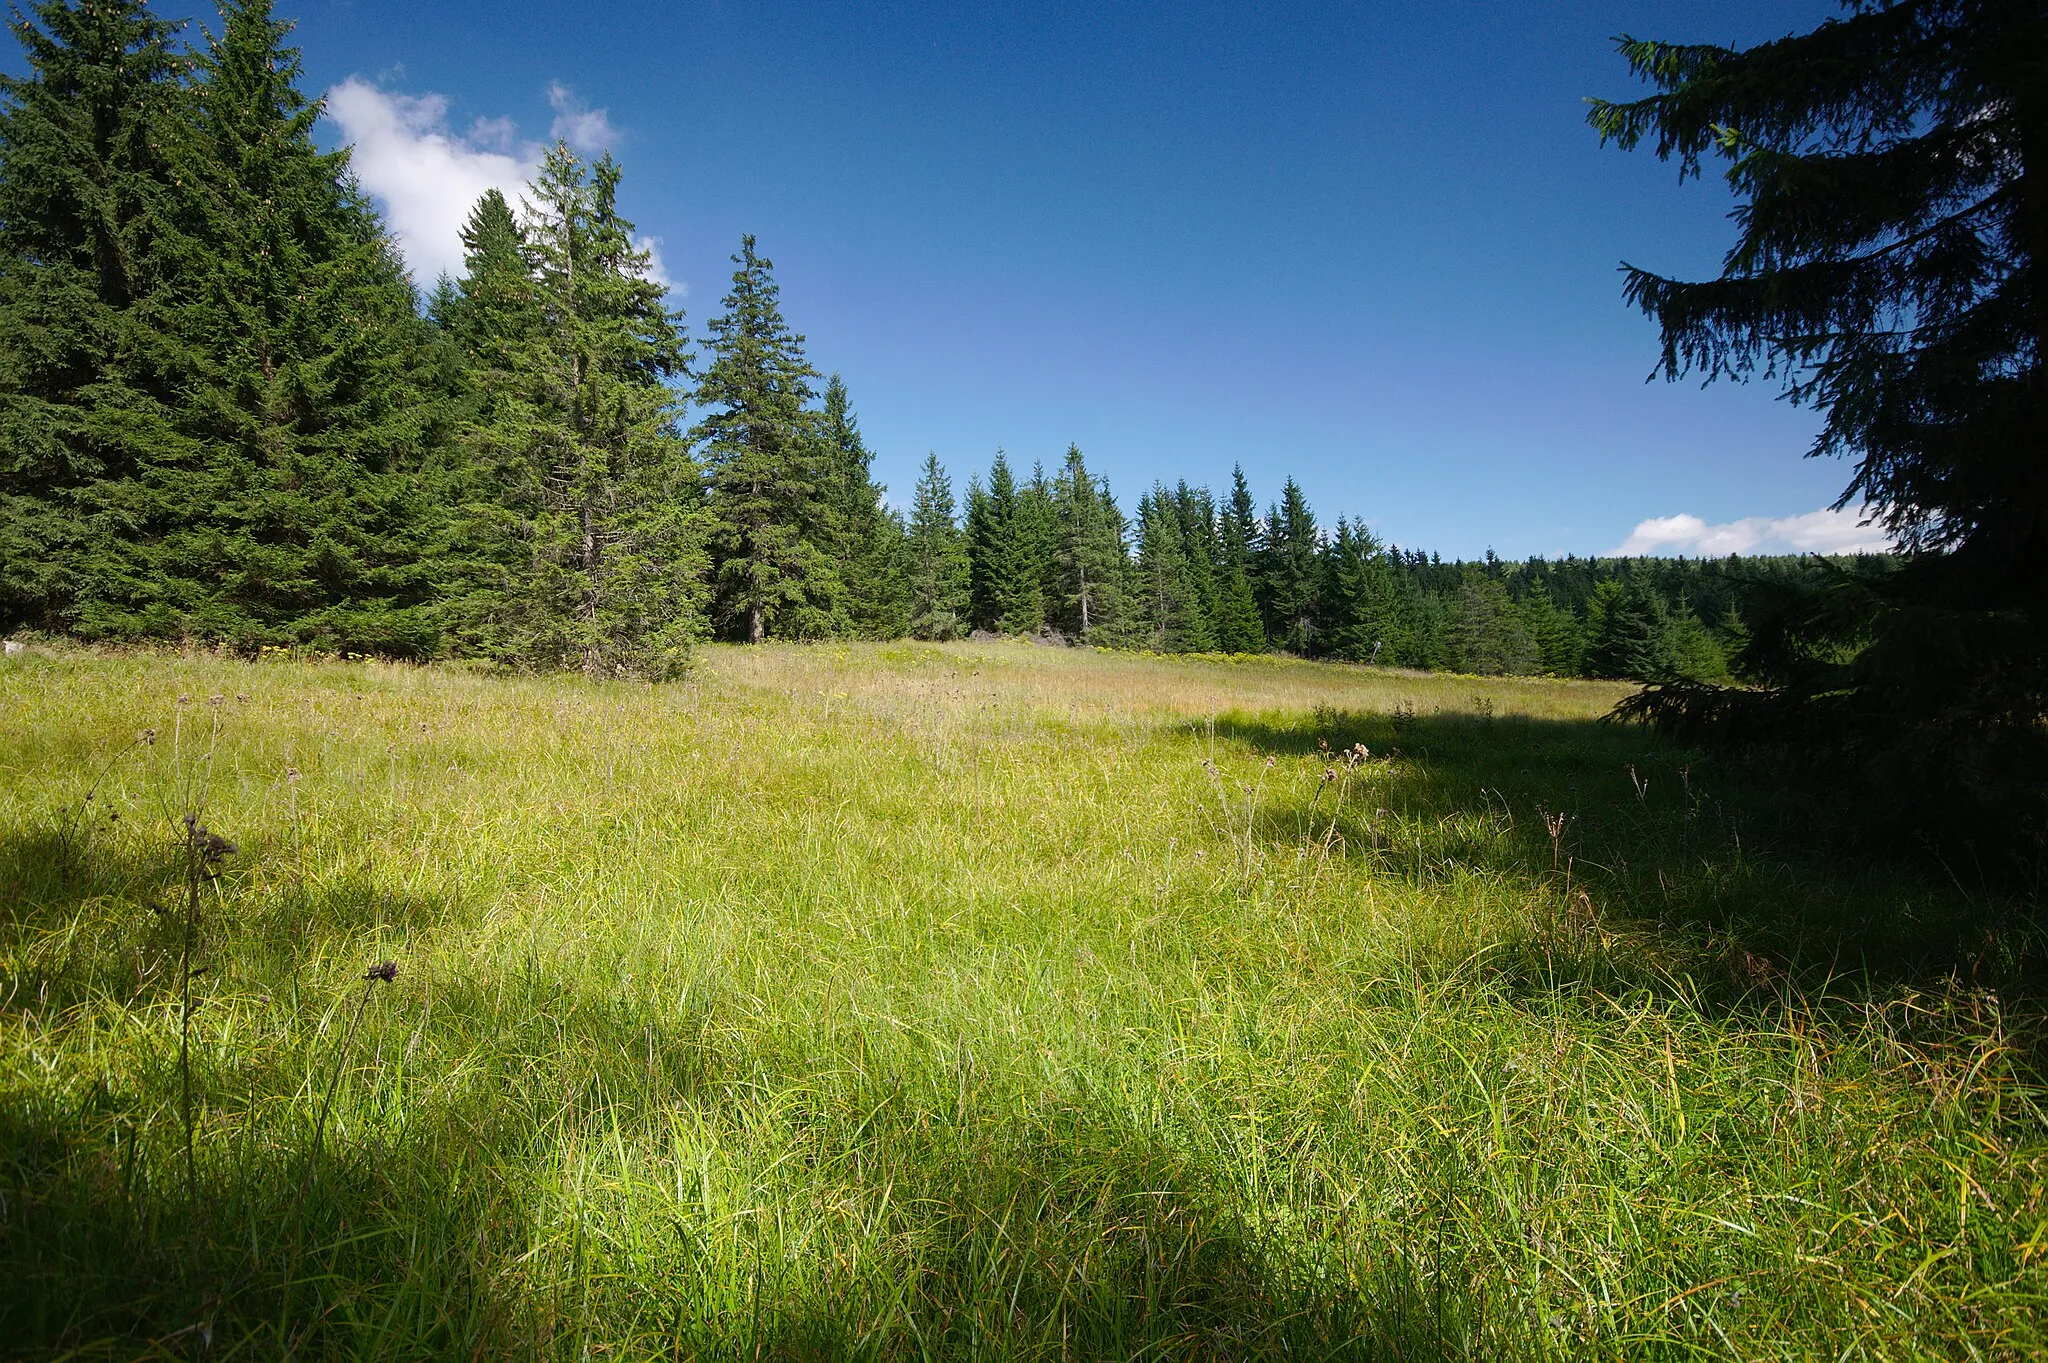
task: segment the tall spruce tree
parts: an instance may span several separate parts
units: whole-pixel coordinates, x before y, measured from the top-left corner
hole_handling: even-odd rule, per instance
[[[1046,627],[1058,584],[1053,552],[1057,536],[1052,485],[1041,463],[1035,460],[1031,479],[1018,488],[1016,524],[1013,541],[1012,591],[1005,609],[1005,628],[1014,633],[1034,635]]]
[[[1029,633],[1044,623],[1044,524],[1036,506],[1026,504],[1027,488],[1020,488],[1004,451],[998,448],[985,487],[977,480],[969,486],[966,534],[971,573],[971,617],[974,628],[1009,633]]]
[[[1760,690],[1675,689],[1646,695],[1634,709],[1673,724],[1901,754],[1925,771],[1983,759],[1979,743],[2039,753],[2048,685],[2048,293],[2048,14],[2037,0],[1851,0],[1841,20],[1748,50],[1619,39],[1622,57],[1659,92],[1631,103],[1594,102],[1589,118],[1604,139],[1632,149],[1645,141],[1691,176],[1717,155],[1738,198],[1738,237],[1717,280],[1686,283],[1630,268],[1626,296],[1661,323],[1664,373],[1742,378],[1758,371],[1825,415],[1812,454],[1850,456],[1856,464],[1840,505],[1867,503],[1913,554],[1903,571],[1843,570],[1754,620],[1748,669],[1767,684]]]
[[[822,435],[827,456],[827,484],[837,538],[833,553],[837,573],[845,589],[847,612],[855,633],[869,639],[899,638],[908,630],[908,615],[902,561],[903,526],[882,503],[884,489],[873,481],[871,470],[873,456],[864,443],[842,378],[835,372],[826,383],[821,417]]]
[[[1205,650],[1218,648],[1218,623],[1221,613],[1221,583],[1223,547],[1214,497],[1206,487],[1194,488],[1181,479],[1173,490],[1171,503],[1180,531],[1187,562],[1187,574]]]
[[[1219,648],[1228,653],[1257,653],[1266,650],[1267,640],[1254,585],[1257,559],[1258,522],[1255,503],[1240,465],[1233,468],[1232,492],[1220,515],[1218,525],[1220,561],[1217,586],[1218,601],[1216,627]]]
[[[1323,614],[1319,644],[1324,655],[1348,661],[1395,665],[1404,655],[1399,605],[1394,580],[1379,542],[1362,523],[1340,518],[1325,555],[1325,580],[1318,597]]]
[[[1556,603],[1544,581],[1539,578],[1533,583],[1520,604],[1524,621],[1536,645],[1538,665],[1543,672],[1557,676],[1574,676],[1582,674],[1586,641],[1572,612]]]
[[[946,640],[964,636],[969,630],[970,585],[967,543],[956,520],[954,496],[949,478],[934,452],[929,453],[915,489],[905,546],[908,629],[919,639]]]
[[[80,610],[81,628],[98,633],[183,633],[241,644],[301,642],[332,648],[420,656],[436,646],[427,544],[432,510],[420,471],[445,431],[428,364],[427,331],[394,247],[350,172],[348,152],[320,152],[312,137],[322,107],[299,92],[300,59],[268,0],[225,5],[221,32],[197,60],[189,126],[177,140],[184,224],[178,307],[166,322],[180,375],[179,445],[122,490],[133,521],[104,595]]]
[[[1455,621],[1452,606],[1445,596],[1424,588],[1417,573],[1427,565],[1426,557],[1418,553],[1410,557],[1407,572],[1398,579],[1398,595],[1406,653],[1399,661],[1404,665],[1421,669],[1440,670],[1452,666],[1451,632]]]
[[[1124,617],[1123,582],[1128,560],[1119,517],[1106,481],[1099,483],[1088,471],[1078,445],[1070,444],[1063,468],[1055,480],[1052,495],[1055,530],[1053,561],[1055,568],[1054,620],[1058,627],[1083,644],[1093,644],[1114,636]]]
[[[969,565],[969,629],[978,631],[994,629],[1000,617],[995,581],[997,566],[997,532],[994,523],[996,509],[980,475],[971,475],[963,500],[963,542]],[[1004,462],[999,448],[998,463]]]
[[[1598,584],[1588,602],[1586,667],[1596,677],[1667,683],[1677,675],[1670,645],[1670,609],[1639,567],[1625,578],[1608,578]]]
[[[1218,584],[1217,645],[1221,651],[1236,654],[1253,654],[1265,651],[1267,643],[1247,563],[1231,555],[1225,559]]]
[[[1220,533],[1226,552],[1249,563],[1255,558],[1260,547],[1261,527],[1254,499],[1241,465],[1233,465],[1232,488],[1220,518]]]
[[[1171,492],[1156,483],[1150,493],[1140,498],[1137,520],[1136,578],[1146,646],[1158,652],[1208,651],[1215,648],[1214,634],[1200,610],[1189,569],[1187,551]]]
[[[695,401],[706,410],[695,429],[709,467],[714,559],[713,580],[719,611],[747,642],[760,642],[771,633],[800,639],[849,632],[844,589],[830,551],[839,538],[827,449],[812,402],[815,372],[804,357],[803,337],[790,331],[781,314],[772,262],[757,254],[755,237],[746,235],[722,315],[710,324],[711,362],[698,386]]]
[[[531,528],[541,506],[529,424],[533,406],[545,401],[538,387],[544,322],[529,242],[508,200],[495,187],[480,197],[461,230],[465,269],[460,280],[442,281],[430,313],[438,328],[440,345],[455,354],[453,381],[443,381],[452,398],[454,432],[435,480],[443,515],[436,550],[444,647],[457,655],[482,656],[529,666],[543,665],[519,628],[507,633],[515,585],[524,582],[537,563]]]
[[[530,341],[538,326],[539,306],[528,240],[510,203],[497,188],[486,190],[472,209],[459,235],[464,249],[464,274],[460,280],[451,282],[431,312],[438,324],[466,351],[469,366],[480,371],[486,387],[514,367],[510,357]]]
[[[1473,565],[1466,568],[1449,640],[1453,664],[1458,670],[1485,675],[1519,675],[1535,671],[1539,661],[1538,646],[1499,576]]]
[[[1727,660],[1715,635],[1698,617],[1685,593],[1681,591],[1670,611],[1667,630],[1668,652],[1672,674],[1677,678],[1700,683],[1718,683],[1728,679]]]
[[[1281,502],[1270,510],[1263,536],[1259,581],[1268,635],[1282,648],[1306,656],[1313,651],[1317,610],[1316,593],[1319,585],[1321,536],[1300,484],[1290,477],[1284,484]]]
[[[445,324],[469,362],[472,392],[449,487],[455,527],[442,571],[448,584],[442,608],[453,649],[525,668],[579,667],[592,676],[670,677],[682,671],[703,628],[704,527],[695,467],[678,427],[681,400],[671,385],[687,372],[681,314],[668,310],[665,287],[647,277],[649,258],[616,208],[620,169],[608,155],[592,166],[559,143],[547,155],[527,195],[525,221],[515,221],[501,195],[486,193],[465,229],[466,269]]]
[[[28,73],[0,78],[0,633],[25,625],[51,631],[82,630],[105,596],[123,592],[119,559],[108,563],[106,547],[132,533],[122,491],[182,444],[172,422],[177,373],[165,365],[164,315],[178,271],[176,172],[167,146],[185,117],[180,58],[171,48],[176,26],[152,18],[142,0],[44,0],[13,21]]]

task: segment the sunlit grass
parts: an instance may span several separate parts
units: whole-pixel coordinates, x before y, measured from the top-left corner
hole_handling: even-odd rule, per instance
[[[1635,1356],[2028,1357],[2044,1348],[2048,1149],[2032,1062],[2031,932],[1989,886],[1842,851],[1802,794],[1605,724],[1616,686],[1415,676],[1269,660],[1171,661],[995,645],[712,649],[692,682],[659,688],[382,666],[57,654],[0,664],[0,990],[0,1340],[33,1356],[1134,1358]],[[206,904],[195,1033],[197,1188],[186,1186],[176,1067],[177,816],[203,801],[205,821],[241,846]]]

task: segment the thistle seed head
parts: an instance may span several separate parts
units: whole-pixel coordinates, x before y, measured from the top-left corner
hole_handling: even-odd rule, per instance
[[[240,851],[237,845],[199,823],[196,814],[188,813],[182,817],[189,840],[200,862],[211,870],[225,857],[235,855]]]

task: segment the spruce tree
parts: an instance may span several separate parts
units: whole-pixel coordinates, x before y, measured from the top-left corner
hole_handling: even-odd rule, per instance
[[[1300,484],[1290,477],[1284,485],[1281,502],[1270,511],[1264,531],[1260,579],[1268,634],[1280,647],[1306,657],[1313,649],[1317,609],[1316,594],[1319,583],[1321,536]]]
[[[1255,502],[1241,465],[1234,465],[1231,492],[1220,519],[1220,534],[1227,553],[1249,564],[1254,560],[1260,548],[1260,525]]]
[[[472,219],[464,321],[489,390],[482,418],[465,434],[477,453],[477,493],[499,512],[487,521],[497,550],[484,555],[498,570],[474,625],[473,650],[524,667],[578,666],[592,676],[633,675],[658,679],[679,673],[702,630],[703,521],[695,467],[677,424],[681,400],[670,384],[685,375],[687,358],[679,314],[667,309],[665,287],[647,278],[649,258],[616,208],[620,169],[608,154],[592,167],[559,142],[548,152],[528,195],[525,220],[513,236],[488,195]],[[526,266],[521,285],[504,248],[515,241]]]
[[[1442,596],[1425,589],[1419,575],[1428,563],[1421,554],[1409,558],[1408,571],[1399,578],[1397,586],[1406,654],[1400,661],[1402,665],[1421,669],[1440,670],[1452,666],[1451,632],[1454,624],[1453,613]]]
[[[1216,628],[1219,649],[1231,653],[1261,653],[1268,647],[1254,584],[1258,527],[1256,508],[1241,466],[1233,467],[1232,492],[1218,520],[1220,562],[1217,586],[1218,598]]]
[[[2041,272],[2048,267],[2048,12],[2035,0],[1850,0],[1840,20],[1748,50],[1619,39],[1621,56],[1657,93],[1630,103],[1595,101],[1589,118],[1603,139],[1631,149],[1646,141],[1689,176],[1717,156],[1738,199],[1738,233],[1719,278],[1691,283],[1629,268],[1625,295],[1661,324],[1665,374],[1773,378],[1825,417],[1812,453],[1855,460],[1839,505],[1868,504],[1911,552],[1902,572],[1860,568],[1828,575],[1755,620],[1751,660],[1766,688],[1709,692],[1683,687],[1645,697],[1635,711],[1707,732],[1756,734],[1895,753],[1968,789],[1982,783],[1954,763],[1984,742],[2048,763],[2040,728],[2048,699],[2048,299]]]
[[[1476,566],[1466,570],[1449,642],[1456,669],[1483,675],[1517,675],[1535,671],[1538,661],[1537,645],[1499,577]]]
[[[1013,586],[1004,610],[1006,631],[1033,636],[1047,626],[1049,602],[1054,598],[1058,585],[1054,554],[1057,532],[1052,485],[1040,463],[1034,462],[1032,478],[1018,488],[1016,519],[1012,538],[1010,575]]]
[[[1676,603],[1670,610],[1667,628],[1667,651],[1672,675],[1680,679],[1705,683],[1721,682],[1728,679],[1727,661],[1714,634],[1698,617],[1685,594],[1681,592]]]
[[[969,632],[969,567],[965,539],[955,519],[955,506],[951,484],[935,453],[929,453],[915,490],[905,547],[908,626],[910,633],[919,639],[944,640],[960,637]]]
[[[527,238],[508,200],[494,187],[478,199],[459,234],[464,250],[463,278],[448,285],[444,300],[430,310],[436,321],[464,348],[472,367],[481,370],[487,381],[494,381],[513,367],[512,358],[531,340],[538,327],[538,303]]]
[[[1746,622],[1735,601],[1730,600],[1716,624],[1714,631],[1725,665],[1732,675],[1736,673],[1751,644],[1751,635]]]
[[[1677,674],[1670,645],[1670,621],[1668,607],[1637,566],[1625,578],[1609,578],[1599,583],[1588,603],[1586,666],[1591,676],[1657,682],[1669,681]]]
[[[121,558],[106,549],[134,533],[123,492],[153,466],[176,459],[183,440],[172,424],[178,373],[165,365],[164,313],[179,267],[175,170],[166,146],[184,119],[181,58],[171,50],[176,26],[152,18],[142,0],[43,0],[12,23],[26,62],[26,75],[0,77],[0,633],[25,625],[52,631],[80,630],[106,596],[125,594]]]
[[[442,344],[456,356],[450,391],[454,434],[435,481],[442,516],[436,549],[443,644],[450,652],[531,666],[558,665],[562,660],[535,657],[527,626],[508,631],[516,584],[524,584],[536,561],[531,526],[540,512],[540,479],[535,468],[528,419],[545,398],[539,389],[544,321],[528,242],[511,206],[500,191],[491,188],[473,208],[460,234],[464,250],[464,274],[438,290],[431,312]]]
[[[1552,597],[1546,584],[1540,578],[1531,587],[1521,603],[1523,620],[1536,644],[1538,666],[1549,675],[1565,677],[1581,675],[1584,664],[1585,641],[1577,621],[1570,611],[1558,605]]]
[[[80,627],[90,633],[182,633],[240,644],[303,642],[327,648],[419,656],[436,647],[428,541],[433,514],[421,472],[445,432],[429,371],[428,333],[393,245],[349,170],[348,153],[319,151],[312,134],[321,109],[296,88],[301,64],[268,0],[245,0],[224,7],[222,30],[197,61],[190,122],[177,141],[183,224],[178,305],[165,322],[179,374],[178,444],[121,490],[131,518],[128,535],[109,550],[108,591],[80,608]]]
[[[1179,480],[1172,494],[1172,503],[1188,565],[1187,574],[1194,601],[1194,610],[1200,618],[1200,634],[1206,641],[1204,650],[1218,648],[1218,624],[1221,613],[1221,576],[1224,553],[1214,498],[1207,488],[1191,488],[1185,480]]]
[[[1324,655],[1348,661],[1394,665],[1403,654],[1399,609],[1393,581],[1380,544],[1360,522],[1348,522],[1341,517],[1325,554],[1325,580],[1318,597],[1323,616],[1319,642]]]
[[[771,261],[757,255],[755,237],[745,235],[722,316],[710,323],[712,361],[697,388],[695,401],[707,411],[694,430],[708,463],[715,591],[719,611],[746,642],[760,642],[772,632],[789,637],[817,637],[848,632],[843,589],[830,550],[839,536],[825,442],[820,432],[810,381],[819,376],[804,358],[803,337],[790,331],[782,316]]]
[[[1216,646],[1209,622],[1202,617],[1190,576],[1186,548],[1171,493],[1157,483],[1150,493],[1142,497],[1138,507],[1136,576],[1140,593],[1140,611],[1147,647],[1159,652],[1210,651]]]
[[[964,499],[963,543],[969,562],[969,628],[975,631],[994,630],[1000,618],[996,580],[998,566],[997,531],[994,521],[996,509],[979,475],[973,475],[970,480]],[[999,466],[1005,462],[1000,448],[996,459]]]
[[[868,639],[900,638],[909,627],[901,558],[903,526],[882,503],[884,489],[871,478],[872,454],[864,444],[843,380],[835,372],[826,383],[821,417],[822,437],[828,459],[827,484],[837,538],[833,551],[836,572],[845,589],[847,612],[855,634]]]
[[[1049,513],[1042,515],[1035,498],[1027,505],[1027,488],[1019,488],[1004,451],[997,450],[985,488],[978,480],[970,485],[966,531],[971,570],[971,616],[974,628],[1006,633],[1032,633],[1044,623],[1044,538]]]
[[[1265,651],[1266,639],[1246,562],[1233,556],[1225,560],[1218,585],[1217,646],[1223,652],[1237,654],[1253,654]]]
[[[1106,482],[1099,483],[1088,471],[1078,445],[1070,444],[1062,470],[1053,488],[1055,592],[1055,623],[1077,641],[1091,645],[1113,636],[1124,619],[1123,582],[1128,561],[1119,516]]]

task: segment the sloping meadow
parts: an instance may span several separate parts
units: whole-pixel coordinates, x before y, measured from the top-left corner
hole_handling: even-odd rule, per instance
[[[659,687],[363,664],[56,653],[9,657],[0,676],[0,1339],[29,1357],[1380,1358],[2039,1355],[2048,1270],[2035,935],[2027,901],[1973,870],[1889,859],[1853,842],[1814,792],[1596,720],[1622,692],[1600,684],[1446,678],[1277,661],[1165,660],[999,645],[710,649],[690,681]]]

